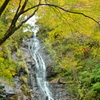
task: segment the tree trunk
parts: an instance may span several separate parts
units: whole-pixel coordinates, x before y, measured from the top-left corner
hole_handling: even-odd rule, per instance
[[[5,0],[1,7],[0,8],[0,17],[1,15],[5,9],[8,4],[10,0]]]
[[[6,35],[4,35],[4,37],[0,39],[0,45],[6,41],[15,31],[17,29],[12,28],[14,29],[10,28],[6,33]]]

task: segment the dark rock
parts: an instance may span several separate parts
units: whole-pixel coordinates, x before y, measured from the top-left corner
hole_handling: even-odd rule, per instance
[[[35,63],[31,57],[28,57],[24,56],[24,54],[26,54],[28,50],[24,50],[23,51],[23,56],[28,66],[29,71],[30,69],[30,75],[29,73],[30,77],[29,82],[28,82],[30,90],[31,90],[31,95],[34,100],[44,100],[42,95],[37,85],[35,73],[36,73],[35,68]],[[71,99],[67,98],[68,94],[68,90],[64,89],[63,85],[64,86],[65,85],[60,84],[50,83],[49,87],[51,91],[54,98],[54,100],[69,100]],[[49,78],[57,75],[58,74],[54,72],[53,62],[50,58],[49,53],[45,51],[45,47],[43,46],[42,41],[43,40],[39,39],[40,40],[41,50],[39,51],[41,54],[44,60],[47,67],[46,69],[47,73],[47,78]],[[28,42],[23,44],[26,44],[24,45],[29,44],[27,43],[31,40],[25,40]],[[48,100],[48,97],[46,97],[45,100]],[[27,49],[27,46],[23,46],[26,48]]]
[[[35,72],[36,74],[35,64],[34,60],[32,58],[29,53],[28,46],[32,38],[31,36],[31,38],[23,40],[22,42],[23,42],[21,46],[20,44],[20,48],[23,52],[23,55],[22,56],[25,61],[29,71],[29,76],[28,83],[27,83],[30,90],[31,96],[31,100],[44,100],[44,98],[40,91],[38,86],[37,85],[36,76]],[[50,82],[49,85],[50,90],[52,93],[52,97],[53,95],[54,100],[73,100],[75,99],[70,99],[70,97],[68,93],[68,89],[64,89],[64,85],[63,84],[59,84],[58,80],[57,82],[52,82],[54,83]],[[47,78],[50,79],[48,78],[53,77],[57,75],[57,73],[55,73],[53,63],[53,61],[51,60],[48,52],[46,52],[45,48],[42,43],[42,41],[39,37],[41,48],[41,50],[39,51],[41,54],[43,58],[43,59],[45,62],[47,74]],[[20,76],[21,76],[25,74],[26,74],[24,70],[22,69],[20,69],[19,73],[18,71],[19,75]],[[18,78],[18,81],[16,77],[16,83],[17,83],[19,84],[15,86],[18,90],[18,85],[20,88],[20,83]],[[19,60],[16,56],[16,53],[14,53],[13,56],[14,56],[14,60],[18,61]],[[48,100],[48,97],[45,97],[45,100]]]

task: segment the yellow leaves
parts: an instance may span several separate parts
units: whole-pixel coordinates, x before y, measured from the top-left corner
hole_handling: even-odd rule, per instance
[[[7,79],[11,79],[12,77],[12,76],[9,70],[7,68],[6,70],[4,66],[1,66],[0,71],[0,77],[5,79],[9,78]]]
[[[78,1],[85,2],[89,2],[91,0],[80,0]]]
[[[14,76],[16,73],[14,68],[10,68],[7,70],[9,70],[12,76]]]
[[[84,68],[82,67],[84,66],[79,66],[75,68],[78,70]]]
[[[98,26],[97,29],[96,27],[94,31],[91,36],[91,38],[92,36],[94,40],[98,42],[100,41],[100,28]]]
[[[11,81],[13,77],[13,75],[17,74],[16,73],[16,66],[14,62],[12,61],[6,60],[8,59],[0,58],[0,77],[8,81]]]
[[[94,57],[99,56],[100,58],[100,47],[98,48],[93,48],[91,53],[93,56]]]
[[[4,62],[4,58],[3,57],[4,54],[1,50],[0,53],[0,66],[2,62],[3,63]]]
[[[4,0],[0,0],[0,8],[4,2]]]
[[[3,62],[4,60],[5,59],[0,57],[0,62]]]
[[[73,60],[72,58],[64,57],[61,63],[60,62],[60,66],[66,68],[75,67],[77,65],[77,61]]]

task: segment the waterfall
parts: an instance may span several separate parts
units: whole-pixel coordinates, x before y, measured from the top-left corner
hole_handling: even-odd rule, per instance
[[[37,31],[34,31],[34,33],[33,38],[32,38],[30,43],[28,47],[30,55],[31,55],[35,62],[35,66],[36,76],[37,84],[39,88],[42,95],[43,95],[43,99],[39,99],[42,100],[54,100],[52,96],[52,93],[50,91],[48,85],[49,87],[49,84],[46,80],[46,66],[42,56],[40,52],[40,51],[42,47],[40,45],[38,38],[36,36]]]

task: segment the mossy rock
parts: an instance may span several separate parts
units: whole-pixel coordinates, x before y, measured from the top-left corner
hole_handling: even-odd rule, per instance
[[[27,75],[25,76],[20,76],[20,80],[22,84],[25,83],[25,85],[28,81],[28,76]]]
[[[18,100],[18,95],[12,95],[14,96],[10,97],[11,100]]]
[[[18,64],[18,66],[17,71],[18,71],[22,70],[24,73],[29,74],[29,71],[27,65],[26,67],[26,62],[24,61],[20,61]]]
[[[27,86],[26,85],[22,85],[21,90],[23,91],[24,95],[29,96],[30,94],[30,92]]]

